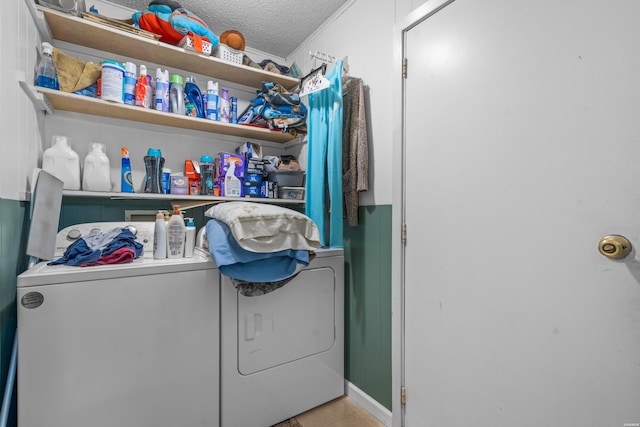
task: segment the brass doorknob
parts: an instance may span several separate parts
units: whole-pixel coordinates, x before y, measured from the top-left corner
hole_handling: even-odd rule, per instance
[[[632,246],[629,240],[623,236],[617,235],[607,235],[600,239],[598,247],[600,253],[606,257],[613,259],[623,259],[631,252]]]

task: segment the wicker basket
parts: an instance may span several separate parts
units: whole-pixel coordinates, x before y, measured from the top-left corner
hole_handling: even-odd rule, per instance
[[[239,64],[243,64],[243,52],[234,49],[224,44],[220,43],[216,51],[215,56],[220,59],[225,61],[234,63]]]

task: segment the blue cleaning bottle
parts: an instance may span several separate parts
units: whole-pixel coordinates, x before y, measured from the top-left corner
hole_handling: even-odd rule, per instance
[[[185,100],[185,104],[193,104],[195,110],[190,112],[188,108],[185,115],[189,115],[201,118],[205,118],[205,109],[204,109],[202,93],[197,85],[193,76],[188,76],[184,88]]]
[[[52,58],[53,50],[53,46],[46,42],[42,42],[42,57],[36,70],[36,78],[35,85],[58,90],[59,89],[56,70]]]

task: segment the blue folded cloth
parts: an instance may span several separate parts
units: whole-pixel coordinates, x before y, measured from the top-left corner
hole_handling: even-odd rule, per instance
[[[226,223],[211,218],[206,225],[206,233],[210,251],[221,273],[235,279],[251,282],[272,282],[286,279],[295,274],[298,264],[309,265],[309,252],[305,250],[297,250],[289,249],[276,252],[262,253],[248,251],[239,246]]]
[[[48,265],[66,264],[72,266],[77,266],[88,263],[94,263],[103,255],[109,255],[118,249],[126,247],[134,250],[136,258],[140,256],[143,249],[143,245],[136,241],[136,237],[128,228],[115,228],[105,233],[99,233],[88,235],[77,240],[66,249],[62,257],[48,263]]]

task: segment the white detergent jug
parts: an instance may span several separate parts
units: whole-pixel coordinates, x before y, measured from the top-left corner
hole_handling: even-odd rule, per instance
[[[52,139],[53,141],[52,146],[44,151],[43,158],[42,169],[52,174],[63,181],[63,189],[70,190],[80,190],[80,166],[78,154],[72,149],[66,136],[54,135]]]
[[[105,152],[105,144],[94,142],[90,144],[90,150],[84,160],[84,167],[82,183],[82,189],[86,191],[98,191],[107,192],[111,191],[110,166],[109,159]]]

